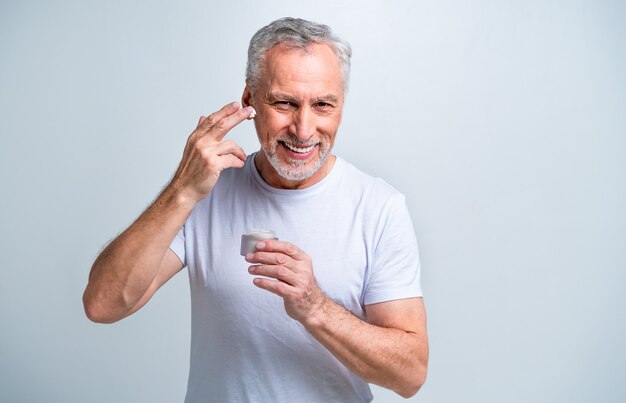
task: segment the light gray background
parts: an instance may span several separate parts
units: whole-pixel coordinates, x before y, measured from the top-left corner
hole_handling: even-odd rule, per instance
[[[313,2],[173,2],[125,1],[89,2],[77,1],[2,1],[0,8],[0,374],[0,402],[177,402],[184,398],[188,368],[190,313],[187,274],[178,275],[139,313],[114,325],[95,325],[83,316],[81,297],[90,267],[103,245],[129,224],[158,193],[175,171],[187,137],[199,117],[241,97],[248,39],[262,25],[288,14],[329,24],[354,46],[352,86],[335,151],[367,172],[382,177],[406,194],[420,243],[431,346],[430,372],[426,385],[411,402],[626,402],[626,317],[626,213],[626,93],[626,3],[618,1],[521,1]],[[230,134],[249,153],[258,147],[251,123],[247,121]],[[400,402],[402,398],[375,386],[376,402]]]

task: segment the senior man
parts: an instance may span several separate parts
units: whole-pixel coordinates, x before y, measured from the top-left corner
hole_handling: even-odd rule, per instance
[[[139,310],[166,281],[187,266],[190,281],[192,304],[192,340],[187,402],[367,402],[373,399],[367,382],[390,388],[406,398],[415,394],[425,380],[428,356],[425,310],[421,296],[417,243],[403,195],[381,180],[368,176],[331,152],[341,120],[350,67],[351,47],[333,34],[327,26],[285,17],[259,30],[250,41],[245,89],[240,103],[230,103],[207,117],[202,116],[188,139],[180,165],[168,186],[131,226],[108,245],[94,263],[84,295],[85,310],[91,321],[112,323]],[[223,139],[231,128],[252,117],[262,149],[248,157],[234,141]],[[244,258],[239,255],[240,235],[250,228],[274,229],[280,240],[263,240]]]

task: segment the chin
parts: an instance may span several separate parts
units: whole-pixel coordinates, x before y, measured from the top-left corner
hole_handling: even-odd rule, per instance
[[[316,173],[322,166],[326,160],[330,152],[325,152],[318,157],[316,161],[308,161],[290,160],[286,161],[280,158],[274,153],[269,153],[265,152],[267,159],[276,171],[282,178],[293,181],[301,181],[307,179]]]

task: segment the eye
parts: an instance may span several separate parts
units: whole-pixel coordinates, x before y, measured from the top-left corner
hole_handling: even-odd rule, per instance
[[[291,102],[287,101],[277,101],[272,104],[278,109],[283,110],[289,110],[296,107],[296,105]]]
[[[333,105],[326,102],[319,102],[315,104],[316,108],[323,110],[329,110],[333,108],[334,107]]]

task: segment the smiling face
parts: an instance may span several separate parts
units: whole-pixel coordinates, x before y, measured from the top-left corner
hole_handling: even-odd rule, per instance
[[[267,183],[275,187],[291,189],[308,187],[318,182],[328,174],[334,163],[335,158],[330,154],[342,116],[344,97],[342,72],[338,58],[330,47],[324,44],[314,44],[304,49],[294,49],[280,43],[265,54],[265,62],[256,88],[252,89],[246,86],[242,99],[243,105],[252,105],[257,111],[255,124],[262,151],[256,154],[255,162],[260,174]]]

